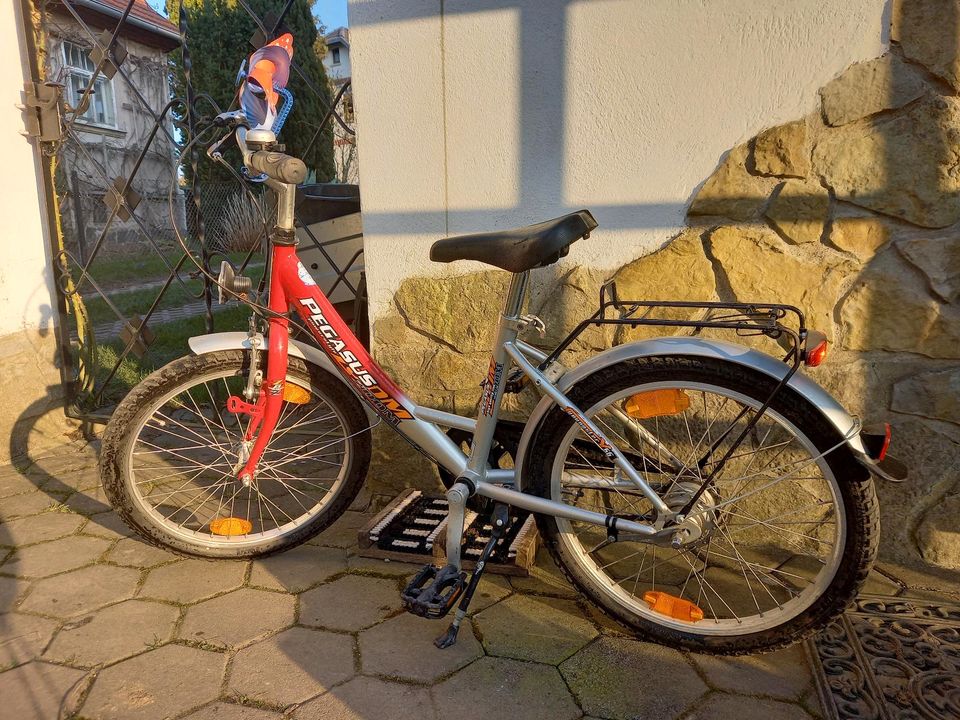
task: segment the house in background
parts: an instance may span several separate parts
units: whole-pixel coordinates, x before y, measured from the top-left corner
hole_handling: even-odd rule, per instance
[[[323,64],[332,87],[332,95],[336,95],[346,83],[351,82],[352,74],[350,55],[350,41],[349,28],[340,27],[324,35],[326,49]],[[359,166],[356,148],[356,135],[345,131],[338,123],[334,123],[334,156],[336,180],[342,183],[357,184],[359,180]],[[350,128],[355,131],[355,119],[352,90],[352,85],[343,95],[338,105],[339,114]]]
[[[150,139],[156,120],[172,97],[168,54],[180,45],[179,29],[142,0],[135,0],[117,39],[127,54],[120,67],[130,79],[129,83],[118,73],[111,78],[101,72],[95,79],[89,105],[73,126],[76,141],[68,141],[61,159],[58,180],[67,249],[80,261],[88,257],[111,212],[103,200],[104,192],[116,178],[129,178],[144,147],[149,143],[147,153],[130,186],[142,198],[136,212],[155,241],[169,239],[168,191],[175,176],[172,163],[178,152],[169,115],[163,120],[161,129]],[[46,58],[48,80],[64,85],[64,102],[77,108],[97,66],[90,54],[95,40],[60,1],[48,0],[44,29],[48,39]],[[71,6],[93,32],[113,32],[127,5],[127,0],[71,0]],[[134,220],[115,219],[107,232],[101,253],[140,252],[146,240]],[[177,189],[178,217],[183,218],[183,199]]]
[[[340,27],[324,35],[326,50],[323,62],[327,75],[334,84],[338,85],[350,79],[351,74],[349,28]]]

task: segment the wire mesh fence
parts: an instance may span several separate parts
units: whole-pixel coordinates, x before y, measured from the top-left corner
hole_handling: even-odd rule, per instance
[[[210,121],[223,104],[195,87],[200,71],[213,73],[209,63],[197,63],[191,51],[209,52],[210,12],[232,13],[227,20],[250,31],[249,46],[230,48],[236,68],[252,51],[289,30],[288,23],[303,28],[310,17],[308,0],[242,0],[224,5],[187,2],[167,3],[173,22],[142,0],[22,0],[36,54],[33,65],[35,81],[27,86],[28,105],[34,109],[28,123],[44,149],[52,216],[56,222],[53,252],[61,312],[61,352],[70,414],[87,418],[99,418],[148,372],[187,352],[188,337],[216,330],[246,330],[250,312],[241,305],[217,305],[215,288],[206,275],[226,260],[257,281],[262,275],[272,196],[262,187],[216,174],[202,152],[205,142],[214,138]],[[359,229],[359,201],[341,214],[356,214],[356,221],[331,230],[329,217],[318,217],[314,207],[317,198],[343,202],[340,191],[311,192],[307,187],[300,235],[321,287],[354,310],[349,315],[362,319],[362,233]],[[292,65],[300,97],[299,153],[315,162],[314,176],[335,179],[333,126],[340,140],[352,140],[353,132],[340,113],[350,81],[330,87],[317,57],[302,55],[308,61]],[[316,53],[319,49],[306,41],[300,53]]]

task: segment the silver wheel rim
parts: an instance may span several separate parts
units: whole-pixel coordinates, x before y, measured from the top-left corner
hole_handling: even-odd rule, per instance
[[[799,590],[797,596],[774,607],[767,607],[758,599],[761,581],[769,586],[776,582],[799,583],[794,573],[774,567],[765,568],[771,579],[764,576],[764,568],[751,567],[752,561],[740,553],[727,553],[732,559],[731,565],[737,564],[737,554],[747,564],[740,567],[747,581],[742,584],[756,583],[751,596],[759,606],[760,612],[750,616],[723,608],[719,592],[711,591],[706,573],[692,585],[700,596],[689,597],[690,582],[685,583],[679,596],[692,601],[711,598],[713,602],[698,602],[704,613],[704,619],[694,622],[676,619],[652,610],[650,604],[634,593],[637,583],[628,591],[622,584],[623,579],[615,580],[606,571],[612,565],[599,562],[577,537],[578,524],[561,518],[555,518],[560,533],[559,541],[567,551],[565,555],[572,558],[591,579],[594,587],[608,600],[651,622],[685,632],[707,636],[744,635],[770,629],[784,624],[808,609],[832,582],[841,561],[847,533],[843,503],[836,480],[826,460],[807,437],[780,414],[768,409],[761,420],[773,423],[791,435],[801,450],[808,455],[807,465],[797,467],[802,470],[817,469],[824,489],[829,489],[834,529],[830,552],[824,553],[822,566],[814,578]],[[588,409],[586,414],[596,420],[600,411],[636,393],[662,389],[680,389],[694,393],[710,393],[758,410],[761,402],[723,387],[702,383],[669,381],[638,385],[608,396]],[[553,498],[569,502],[570,485],[579,482],[568,461],[574,440],[587,440],[575,423],[561,441],[551,473],[551,493]],[[646,543],[629,543],[643,552],[664,557],[666,553],[673,552],[671,548],[657,548],[651,553]],[[742,521],[744,513],[738,513],[736,502],[719,509],[732,520],[738,514],[737,521]],[[709,558],[710,550],[701,545],[696,552]],[[748,518],[746,522],[767,522],[768,518]],[[786,535],[788,541],[796,530],[791,528]],[[731,498],[717,498],[717,505]],[[664,590],[675,588],[665,581]],[[725,545],[737,545],[727,537]],[[625,438],[610,438],[619,444]],[[566,495],[561,491],[565,486],[568,490]],[[690,574],[696,576],[692,565]],[[599,528],[600,533],[605,534],[605,529]],[[789,482],[789,477],[779,484]]]
[[[346,419],[322,391],[307,380],[288,374],[287,383],[309,391],[310,401],[305,407],[285,402],[274,434],[263,455],[255,484],[245,489],[235,476],[247,416],[231,416],[220,402],[229,394],[239,395],[247,376],[232,367],[203,372],[167,392],[140,414],[125,458],[130,496],[137,507],[157,527],[188,544],[208,548],[251,548],[270,544],[312,522],[337,498],[349,474],[353,454]],[[252,524],[250,532],[230,535],[213,534],[210,522],[219,518],[239,518]],[[193,511],[185,507],[171,514],[171,507],[179,499],[192,500]],[[219,404],[222,420],[208,410]],[[302,476],[296,471],[309,467],[310,474]],[[202,451],[203,459],[192,459]],[[144,436],[145,429],[149,431],[149,441]]]

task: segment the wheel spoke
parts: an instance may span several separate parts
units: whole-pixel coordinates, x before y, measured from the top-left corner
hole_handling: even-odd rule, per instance
[[[188,543],[210,545],[241,541],[259,544],[312,522],[336,498],[354,453],[353,436],[368,429],[351,432],[321,390],[308,383],[302,386],[311,394],[310,406],[284,402],[275,430],[258,465],[257,475],[249,486],[238,481],[234,473],[249,444],[246,440],[251,418],[226,412],[226,397],[241,394],[240,385],[246,381],[245,370],[212,369],[188,378],[157,399],[141,416],[126,458],[132,499],[158,527]],[[250,522],[250,526],[218,536],[209,525],[217,517]]]
[[[682,410],[636,420],[618,411],[625,397],[648,390],[647,386],[626,387],[584,409],[676,512],[715,474],[688,517],[703,535],[676,549],[665,540],[638,539],[611,541],[602,526],[556,518],[562,546],[581,562],[587,575],[635,613],[659,623],[678,623],[683,630],[713,634],[754,632],[782,624],[805,608],[830,584],[837,561],[842,518],[838,485],[825,458],[835,447],[822,452],[774,409],[755,417],[764,401],[708,383],[662,383],[655,387],[680,388],[690,400]],[[552,485],[555,499],[594,512],[652,524],[656,518],[649,500],[635,488],[621,487],[617,469],[597,461],[583,449],[586,439],[579,427],[571,424],[559,446]],[[704,621],[691,625],[654,613],[643,595],[655,589],[690,600],[704,610]],[[665,476],[661,460],[666,452],[681,463]],[[748,425],[752,428],[736,448],[732,445]],[[718,471],[718,458],[731,454]]]

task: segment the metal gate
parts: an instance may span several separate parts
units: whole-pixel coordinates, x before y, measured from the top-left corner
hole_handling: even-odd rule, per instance
[[[206,276],[226,259],[256,280],[262,277],[271,198],[261,188],[218,176],[203,152],[208,138],[213,139],[211,120],[222,108],[204,87],[192,45],[209,46],[203,33],[215,23],[249,33],[246,47],[235,47],[234,68],[254,50],[286,32],[294,31],[296,54],[290,75],[299,92],[301,122],[309,129],[309,141],[294,151],[323,165],[324,147],[333,145],[333,127],[351,142],[356,134],[339,109],[349,102],[350,81],[330,88],[318,56],[299,63],[296,58],[317,51],[308,0],[175,0],[166,4],[177,24],[153,10],[145,0],[21,0],[34,82],[26,84],[27,130],[42,147],[58,302],[60,360],[69,416],[101,421],[132,386],[152,370],[188,352],[187,337],[217,330],[247,330],[250,311],[240,304],[217,305],[215,285]],[[347,186],[318,184],[305,190],[297,209],[302,250],[321,277],[321,289],[336,298],[363,337],[366,318],[359,214],[346,235],[318,234],[316,203],[359,203]],[[330,168],[314,166],[319,182],[330,180]],[[358,251],[343,253],[342,242],[360,243]]]

